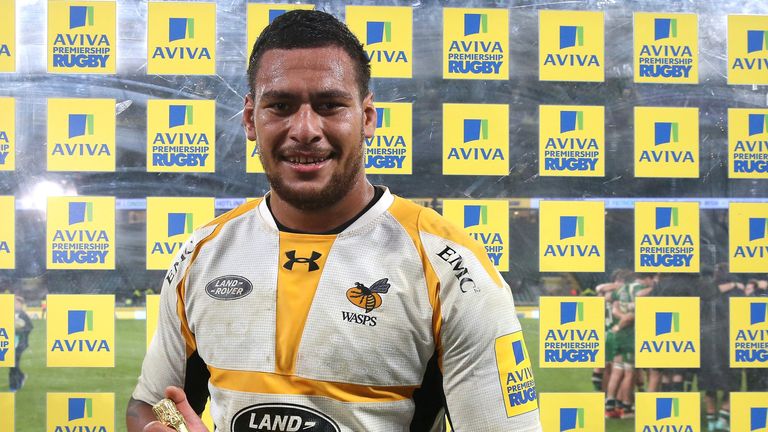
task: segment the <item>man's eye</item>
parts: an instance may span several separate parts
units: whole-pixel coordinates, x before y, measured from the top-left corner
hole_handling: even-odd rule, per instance
[[[284,111],[288,110],[288,104],[284,103],[281,103],[277,102],[279,103],[274,103],[269,106],[269,108],[270,108],[277,111]]]
[[[317,106],[318,110],[323,111],[329,111],[333,110],[342,106],[341,104],[333,102],[325,102],[327,103],[322,103]]]

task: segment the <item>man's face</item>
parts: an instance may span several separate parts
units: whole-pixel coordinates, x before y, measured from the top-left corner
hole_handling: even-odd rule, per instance
[[[361,102],[353,60],[341,48],[332,47],[280,50],[276,49],[265,52],[260,60],[254,84],[254,94],[246,97],[243,121],[248,138],[257,142],[262,163],[273,191],[294,207],[307,210],[315,210],[331,206],[345,196],[355,184],[364,180],[362,145],[364,137],[372,137],[375,130],[376,116],[371,93]]]

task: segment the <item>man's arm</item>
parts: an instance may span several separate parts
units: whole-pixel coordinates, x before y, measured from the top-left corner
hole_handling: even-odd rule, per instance
[[[459,228],[452,225],[430,210],[423,210],[419,220],[419,230],[424,252],[431,265],[424,268],[432,282],[430,290],[437,289],[436,300],[433,305],[440,324],[434,329],[449,416],[455,431],[500,431],[541,432],[536,391],[533,376],[533,369],[516,313],[511,291],[489,260],[484,248]]]
[[[129,401],[126,411],[126,423],[128,432],[142,432],[147,424],[157,420],[153,413],[150,405],[144,402],[131,398]]]

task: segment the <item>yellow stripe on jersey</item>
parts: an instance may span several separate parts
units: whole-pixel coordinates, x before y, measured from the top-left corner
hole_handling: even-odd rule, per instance
[[[187,358],[197,349],[195,337],[190,328],[187,320],[185,303],[186,283],[188,274],[203,245],[217,236],[227,222],[257,207],[262,199],[257,199],[246,203],[228,212],[221,215],[205,225],[205,227],[217,225],[213,232],[196,244],[193,253],[189,258],[190,262],[187,266],[182,278],[176,287],[177,297],[176,309],[181,325],[180,331],[185,341]]]
[[[276,327],[275,344],[275,371],[281,374],[294,375],[296,363],[301,338],[311,305],[330,250],[336,238],[336,235],[318,235],[281,232],[277,286]]]
[[[262,372],[219,369],[209,365],[208,368],[211,374],[210,383],[220,389],[251,393],[287,395],[321,396],[343,402],[354,402],[358,403],[375,402],[394,402],[411,398],[417,386],[368,386],[344,383],[313,380],[291,375],[281,375]]]
[[[395,218],[406,231],[413,242],[420,256],[422,265],[424,269],[428,292],[428,298],[433,310],[432,323],[433,333],[436,349],[438,353],[438,361],[440,369],[442,370],[442,362],[443,352],[440,335],[442,320],[441,306],[439,294],[440,286],[440,282],[439,278],[434,271],[428,257],[425,256],[418,228],[419,215],[424,211],[424,208],[402,198],[396,197],[393,203],[388,210],[391,215]]]

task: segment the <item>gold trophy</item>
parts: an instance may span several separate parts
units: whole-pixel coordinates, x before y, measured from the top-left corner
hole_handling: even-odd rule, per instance
[[[160,422],[167,426],[172,428],[179,432],[189,432],[182,415],[176,406],[174,402],[167,398],[161,400],[151,408]]]

